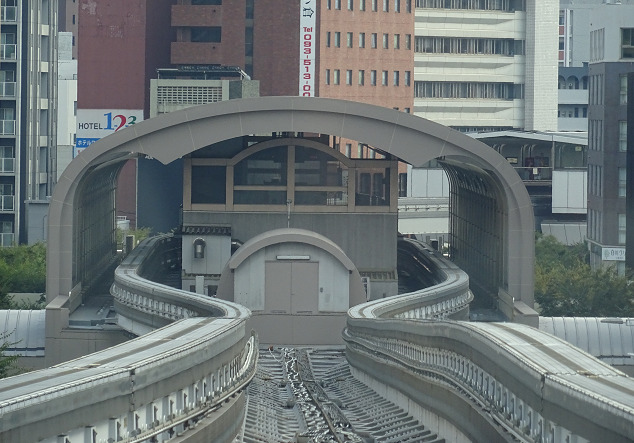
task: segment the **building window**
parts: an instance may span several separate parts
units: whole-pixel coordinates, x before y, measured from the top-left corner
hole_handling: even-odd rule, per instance
[[[210,42],[221,43],[221,27],[191,27],[190,42]]]
[[[365,48],[365,33],[359,33],[359,48]]]
[[[623,105],[627,104],[627,75],[620,75],[619,80],[620,78],[620,104]],[[598,103],[598,99],[597,102],[595,103]]]
[[[405,0],[406,2],[406,11],[407,13],[411,13],[412,11],[412,0]]]
[[[346,84],[348,85],[352,85],[352,70],[346,70]]]
[[[399,86],[399,71],[393,71],[393,86]]]
[[[511,56],[524,54],[524,47],[523,42],[510,39],[455,37],[415,36],[415,52],[422,53],[449,54],[459,54],[498,55]]]
[[[377,1],[379,0],[371,0],[372,2],[372,10],[373,12],[377,12]]]
[[[334,35],[334,46],[338,48],[340,47],[340,32],[335,32]]]
[[[365,4],[366,0],[359,0],[359,10],[361,11],[365,11],[366,7],[365,9]]]
[[[398,177],[398,181],[399,197],[406,197],[407,195],[407,173],[399,173]]]
[[[634,58],[634,28],[621,28],[621,58]]]
[[[332,6],[331,4],[332,0],[327,0],[327,9],[330,10]]]
[[[376,49],[377,47],[377,35],[376,33],[372,33],[371,36],[371,48]]]
[[[326,34],[326,47],[330,47],[331,45],[331,33],[329,30]]]
[[[406,34],[405,37],[405,46],[407,50],[411,50],[411,34]]]
[[[349,159],[351,156],[351,148],[352,144],[350,143],[346,143],[345,148],[345,154]]]
[[[347,46],[348,48],[352,48],[353,46],[353,34],[352,32],[348,32],[347,35]]]
[[[347,3],[347,9],[351,11],[353,10],[353,0],[348,0]]]
[[[623,120],[619,121],[619,151],[623,152],[627,151],[627,121]]]
[[[335,69],[333,73],[333,82],[335,85],[339,85],[340,83],[340,71],[339,69]]]
[[[376,86],[377,76],[377,71],[375,70],[371,70],[371,84],[372,86]]]
[[[383,34],[383,40],[382,38],[383,44],[383,49],[388,49],[389,47],[389,34],[385,34],[387,33]]]
[[[383,12],[389,12],[389,0],[383,0]]]
[[[396,13],[400,13],[400,0],[394,0],[394,10]]]
[[[411,112],[411,109],[408,107],[407,107],[403,109],[403,113],[404,112],[408,114],[412,113]]]
[[[358,84],[361,86],[365,85],[364,84],[364,75],[365,71],[363,70],[359,70],[358,75]]]
[[[400,49],[400,34],[394,34],[393,38],[394,42],[394,49]]]
[[[405,86],[411,86],[411,73],[410,71],[406,71],[405,70],[404,75]]]
[[[624,245],[626,242],[626,214],[623,214],[619,213],[618,216],[618,240],[619,244]]]
[[[340,10],[341,8],[341,0],[335,0],[335,8],[336,10]]]
[[[387,86],[388,82],[388,71],[382,71],[382,86]]]
[[[325,83],[326,85],[330,85],[330,69],[326,69],[325,78]]]
[[[618,170],[618,197],[626,197],[626,168],[624,167],[619,167]]]

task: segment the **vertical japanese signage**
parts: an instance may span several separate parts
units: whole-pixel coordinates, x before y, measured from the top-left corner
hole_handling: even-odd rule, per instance
[[[73,156],[74,157],[97,140],[143,120],[143,110],[118,110],[104,109],[100,110],[94,109],[79,109],[77,116],[77,136]]]
[[[315,36],[316,22],[316,6],[317,0],[301,0],[300,9],[300,54],[299,61],[300,65],[299,70],[299,96],[311,97],[315,96],[315,52],[317,48],[317,44]]]

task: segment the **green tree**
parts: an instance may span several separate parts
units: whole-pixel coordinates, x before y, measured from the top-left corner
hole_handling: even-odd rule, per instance
[[[46,247],[42,242],[31,246],[23,245],[6,248],[0,248],[0,309],[6,309],[14,307],[7,294],[11,292],[45,292],[46,278]]]
[[[634,287],[628,278],[618,275],[613,268],[593,270],[589,267],[587,247],[585,244],[570,246],[563,245],[551,236],[540,235],[536,237],[535,298],[540,307],[541,314],[547,316],[596,316],[601,317],[634,315]]]
[[[20,356],[14,355],[9,356],[5,355],[6,350],[15,343],[11,343],[7,341],[11,333],[5,332],[0,333],[0,379],[5,378],[9,376],[19,372],[19,369],[17,365],[17,361]]]

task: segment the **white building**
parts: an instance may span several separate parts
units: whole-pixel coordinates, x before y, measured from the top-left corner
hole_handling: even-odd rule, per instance
[[[32,1],[22,0],[1,0],[0,104],[0,246],[9,246],[15,243],[27,243],[28,224],[38,222],[41,212],[38,208],[29,216],[30,208],[36,208],[50,196],[57,177],[56,163],[57,43],[57,1],[51,0]]]
[[[77,60],[72,58],[73,45],[72,44],[73,36],[71,32],[59,32],[58,86],[57,153],[57,178],[60,177],[63,171],[73,158],[73,148],[75,144],[77,124]]]
[[[515,0],[463,1],[416,0],[414,85],[415,89],[414,114],[466,132],[508,129],[539,130],[557,130],[557,54],[558,30],[557,25],[559,5],[557,0]]]

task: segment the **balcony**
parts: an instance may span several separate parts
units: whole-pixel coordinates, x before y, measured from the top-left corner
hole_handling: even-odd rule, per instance
[[[16,60],[16,55],[17,45],[15,44],[1,44],[0,47],[0,60]]]
[[[0,195],[0,212],[13,212],[15,209],[15,196],[13,195]]]
[[[12,233],[0,233],[0,247],[10,247],[14,245],[14,234]]]
[[[15,135],[15,125],[16,121],[14,120],[0,120],[0,135]]]
[[[0,158],[0,173],[14,173],[15,171],[15,158]]]
[[[0,82],[0,97],[15,97],[16,95],[16,82]]]
[[[5,23],[17,22],[17,6],[0,6],[0,22]]]

